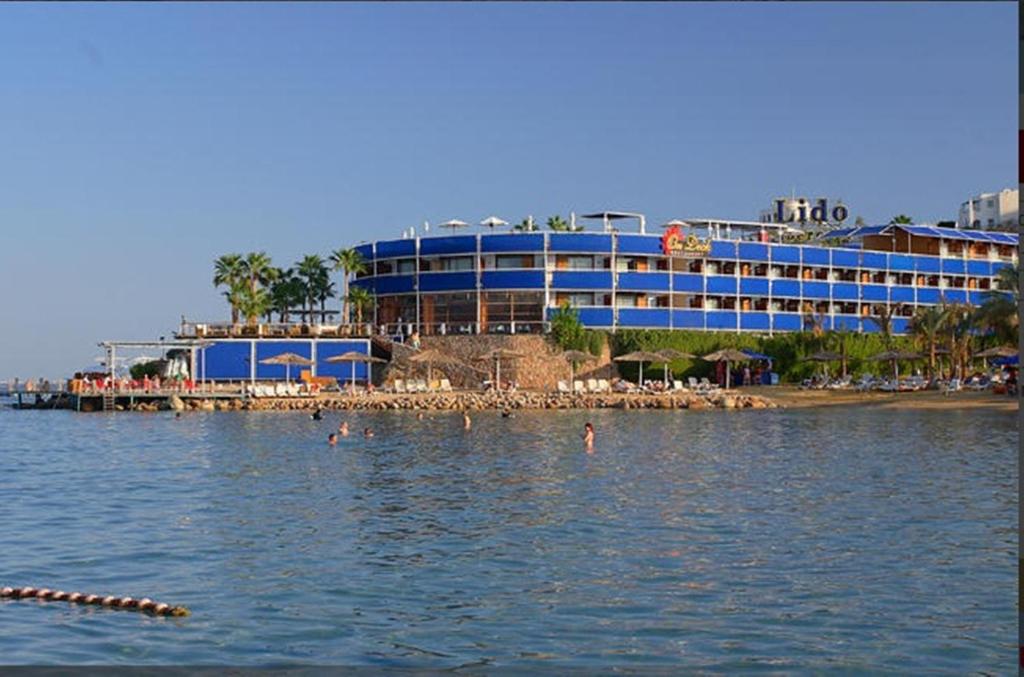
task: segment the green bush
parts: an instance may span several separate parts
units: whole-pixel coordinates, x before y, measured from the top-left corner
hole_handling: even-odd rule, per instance
[[[135,364],[130,367],[130,375],[132,379],[139,380],[148,375],[151,378],[159,375],[162,367],[162,361],[158,360],[153,360],[148,362]]]
[[[750,349],[772,357],[773,371],[779,374],[781,382],[797,383],[827,368],[835,376],[841,371],[840,362],[824,364],[804,361],[805,357],[821,350],[844,352],[841,343],[845,343],[848,373],[854,376],[862,374],[887,375],[891,374],[891,363],[882,363],[868,360],[870,356],[889,349],[879,333],[862,334],[827,332],[819,337],[810,332],[793,332],[771,336],[728,332],[706,332],[675,330],[621,330],[609,336],[613,357],[638,350],[656,351],[669,348],[699,356],[725,348]],[[670,371],[675,378],[714,376],[715,364],[696,358],[670,362]],[[914,350],[912,337],[892,337],[891,349]],[[631,363],[619,363],[619,370],[625,378],[634,379],[638,376],[638,365]],[[660,373],[660,363],[650,374]],[[645,377],[652,365],[645,364]],[[901,363],[901,370],[906,370],[909,366]]]

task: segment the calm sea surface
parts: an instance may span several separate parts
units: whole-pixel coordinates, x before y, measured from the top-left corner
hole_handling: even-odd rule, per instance
[[[479,412],[468,435],[456,415],[363,414],[346,416],[355,430],[374,425],[376,438],[349,437],[331,449],[324,439],[342,416],[315,423],[302,413],[108,414],[0,410],[0,585],[30,585],[155,599],[192,608],[192,618],[171,619],[50,602],[0,601],[0,663],[340,664],[377,666],[644,669],[683,665],[727,672],[757,667],[774,671],[1010,672],[1017,661],[1017,435],[1014,413],[896,412],[864,409],[808,411],[682,412],[535,412],[508,419]],[[587,419],[597,426],[596,452],[584,454],[577,435]]]

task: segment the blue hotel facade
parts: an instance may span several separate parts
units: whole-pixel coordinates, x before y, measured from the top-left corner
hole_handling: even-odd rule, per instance
[[[802,330],[811,314],[829,329],[871,332],[879,329],[869,318],[885,306],[895,306],[894,333],[905,333],[915,308],[947,302],[979,305],[995,286],[999,268],[1018,262],[1016,234],[917,226],[877,226],[833,231],[828,237],[841,246],[799,245],[766,241],[762,232],[748,238],[703,240],[709,251],[683,257],[666,249],[661,235],[615,232],[524,232],[417,237],[364,243],[356,247],[367,263],[367,270],[352,281],[375,294],[374,324],[389,332],[419,330],[422,334],[537,333],[544,331],[553,312],[566,301],[577,309],[583,325],[603,329],[642,328],[770,333]]]

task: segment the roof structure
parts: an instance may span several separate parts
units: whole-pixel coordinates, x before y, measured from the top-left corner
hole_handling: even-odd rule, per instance
[[[939,238],[992,243],[1004,245],[1017,245],[1019,238],[1018,234],[1012,233],[977,230],[970,230],[924,225],[888,224],[837,229],[822,234],[821,238],[859,238],[870,235],[888,234],[896,229],[900,229],[912,235],[920,237]]]

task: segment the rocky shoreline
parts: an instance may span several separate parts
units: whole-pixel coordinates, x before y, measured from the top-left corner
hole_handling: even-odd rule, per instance
[[[192,410],[219,411],[288,411],[321,409],[343,411],[375,411],[398,410],[421,411],[459,410],[598,409],[756,409],[775,408],[779,406],[768,398],[731,391],[727,391],[705,396],[692,393],[640,394],[565,394],[525,391],[506,393],[465,391],[452,393],[384,394],[349,396],[325,396],[302,398],[271,398],[222,400],[174,398],[163,404],[164,408],[182,411]],[[159,407],[156,403],[138,403],[135,410],[152,411]]]

